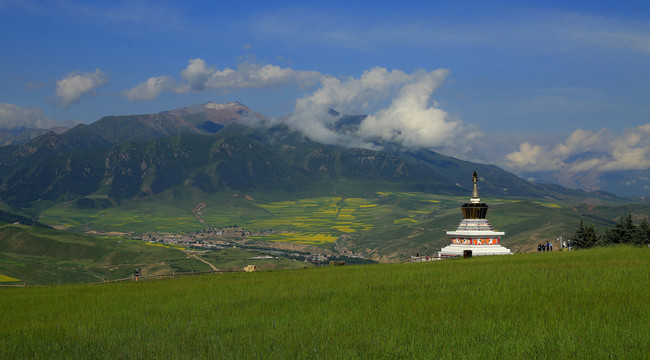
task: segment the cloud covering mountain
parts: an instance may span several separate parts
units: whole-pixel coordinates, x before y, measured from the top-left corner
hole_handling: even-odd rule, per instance
[[[596,133],[578,129],[563,141],[549,146],[531,144],[527,142],[522,143],[519,150],[506,155],[506,163],[510,168],[528,171],[566,171],[571,172],[594,171],[603,172],[625,170],[644,170],[650,168],[650,124],[645,124],[635,128],[625,129],[623,133],[616,135],[604,128]]]
[[[456,149],[454,139],[458,138],[464,127],[461,121],[450,116],[443,110],[435,106],[432,97],[436,89],[442,85],[449,72],[443,69],[429,71],[419,70],[409,74],[399,70],[388,70],[379,66],[366,71],[358,78],[339,79],[329,76],[322,79],[320,88],[311,94],[297,100],[294,111],[286,118],[280,120],[315,141],[330,144],[369,148],[377,148],[377,141],[396,143],[406,147],[422,147],[438,149]],[[337,118],[330,113],[330,108],[344,114],[369,114],[359,122],[358,127],[342,133],[335,129]]]
[[[11,104],[0,103],[0,129],[10,130],[17,128],[49,128],[59,125],[54,121],[46,116],[42,110],[36,107],[28,108],[24,108]]]

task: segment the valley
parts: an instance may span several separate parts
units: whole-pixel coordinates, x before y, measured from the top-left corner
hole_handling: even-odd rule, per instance
[[[400,262],[417,253],[432,255],[449,241],[444,231],[454,229],[461,216],[459,206],[468,199],[461,196],[438,195],[419,192],[377,192],[367,197],[330,196],[279,201],[261,202],[254,196],[236,194],[229,196],[198,193],[190,194],[162,194],[140,201],[130,202],[128,206],[103,209],[80,208],[73,202],[64,203],[43,211],[39,221],[52,226],[66,225],[67,230],[94,233],[119,232],[122,236],[144,240],[199,247],[253,244],[269,248],[310,253],[326,252],[332,255],[361,257],[376,261]],[[566,237],[573,231],[580,218],[591,217],[598,226],[610,226],[620,214],[631,210],[639,216],[650,215],[650,209],[637,205],[630,208],[630,204],[620,201],[602,202],[603,206],[576,205],[573,201],[515,197],[487,198],[490,205],[489,216],[498,230],[507,232],[503,243],[517,252],[531,251],[541,241],[553,241],[561,236]],[[202,202],[194,203],[186,200],[193,197],[200,198]],[[201,212],[200,221],[195,212],[200,206]]]
[[[45,133],[23,144],[0,147],[0,220],[7,224],[22,224],[16,235],[0,238],[5,265],[0,265],[0,273],[11,279],[28,280],[33,283],[51,283],[61,277],[67,282],[90,281],[129,274],[136,265],[151,271],[167,272],[210,269],[204,261],[224,251],[239,255],[239,260],[213,263],[215,267],[235,266],[241,269],[259,255],[285,259],[277,263],[260,264],[263,269],[294,268],[336,260],[351,263],[405,261],[415,254],[433,255],[450,241],[444,232],[455,229],[461,216],[459,207],[471,196],[471,172],[479,172],[481,196],[490,207],[489,217],[497,230],[507,232],[502,243],[515,252],[533,251],[538,243],[569,236],[583,218],[601,230],[615,223],[619,216],[632,213],[637,221],[650,215],[650,206],[602,192],[586,192],[550,184],[533,184],[493,165],[473,163],[446,156],[425,148],[402,148],[394,144],[376,144],[376,150],[319,144],[283,126],[265,123],[265,118],[239,103],[207,104],[154,114],[105,117],[90,125],[80,125],[62,133]],[[58,249],[55,256],[43,258],[15,246],[15,241],[32,242],[34,231]],[[80,237],[84,243],[96,243],[96,255],[85,258],[65,250],[69,245],[59,239]],[[130,251],[147,255],[138,263],[127,256],[109,255],[116,245],[134,244]],[[346,125],[334,128],[346,132],[364,118],[333,113],[329,114]],[[205,250],[190,260],[181,249]],[[29,230],[26,225],[46,226],[59,230]],[[26,276],[22,268],[41,267]],[[142,251],[154,244],[161,252]]]

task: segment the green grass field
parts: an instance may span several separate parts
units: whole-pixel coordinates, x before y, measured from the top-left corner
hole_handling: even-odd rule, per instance
[[[258,251],[246,250],[238,248],[228,248],[217,251],[207,251],[202,253],[200,257],[215,265],[221,270],[242,271],[243,268],[249,265],[254,265],[261,271],[274,270],[297,269],[302,269],[312,267],[312,264],[280,257],[273,257],[269,259],[260,259],[255,257],[269,254]]]
[[[439,262],[315,268],[303,270],[221,274],[133,283],[15,288],[0,288],[0,359],[20,359],[90,358],[97,359],[136,358],[211,359],[271,358],[382,359],[648,359],[650,353],[650,249],[634,247],[611,247],[578,251],[448,260]]]

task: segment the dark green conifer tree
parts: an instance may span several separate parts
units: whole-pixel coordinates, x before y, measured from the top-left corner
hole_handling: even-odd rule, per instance
[[[571,235],[570,240],[573,246],[577,248],[588,248],[593,246],[599,241],[599,237],[598,232],[591,224],[584,225],[583,219],[582,221],[581,219],[578,229]]]
[[[605,234],[602,239],[602,244],[617,244],[621,243],[628,244],[638,243],[637,238],[639,234],[636,227],[633,222],[631,212],[625,217],[621,216],[619,220],[615,226],[606,230]]]
[[[647,219],[648,218],[644,218],[637,226],[636,243],[641,245],[648,244],[650,245],[650,224]]]

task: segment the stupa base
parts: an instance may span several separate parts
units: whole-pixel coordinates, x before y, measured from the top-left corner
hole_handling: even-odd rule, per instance
[[[472,256],[497,255],[511,255],[512,253],[509,249],[504,247],[500,245],[473,245],[451,244],[441,249],[441,250],[438,254],[440,258],[450,257],[454,257],[463,256],[464,250],[472,250]]]

